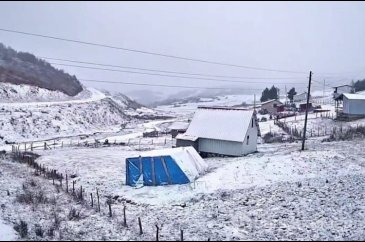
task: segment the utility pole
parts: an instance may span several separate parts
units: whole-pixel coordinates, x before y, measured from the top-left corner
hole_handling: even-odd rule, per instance
[[[254,94],[254,111],[256,114],[256,94]]]
[[[309,79],[308,89],[307,100],[306,108],[305,121],[303,134],[302,149],[303,151],[305,148],[306,132],[307,128],[308,112],[308,108],[310,99],[311,83],[312,76],[312,72],[310,70]]]
[[[288,100],[287,99],[288,97],[287,88],[285,84],[285,105],[288,105]]]

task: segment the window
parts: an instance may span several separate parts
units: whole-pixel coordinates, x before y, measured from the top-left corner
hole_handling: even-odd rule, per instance
[[[252,117],[252,129],[254,126],[254,119]]]
[[[249,145],[249,140],[250,136],[247,136],[247,145]]]

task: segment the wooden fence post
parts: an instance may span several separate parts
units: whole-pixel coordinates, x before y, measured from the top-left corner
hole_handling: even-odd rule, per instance
[[[124,224],[123,222],[124,227],[127,227],[126,213],[126,206],[124,206],[123,210],[124,220]]]
[[[91,197],[91,207],[93,207],[94,203],[93,196],[92,192],[90,195]]]
[[[98,208],[99,213],[100,211],[100,202],[98,189],[96,189],[97,190],[97,194]]]
[[[112,211],[111,204],[111,202],[112,204],[111,199],[108,199],[107,203],[109,207],[109,217],[112,217]]]
[[[156,227],[156,241],[159,241],[159,228],[157,224],[155,225]]]
[[[140,217],[138,217],[138,221],[139,225],[140,235],[143,235],[143,231],[142,224]]]

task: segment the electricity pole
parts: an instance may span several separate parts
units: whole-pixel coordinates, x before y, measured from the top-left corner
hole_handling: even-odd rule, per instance
[[[254,110],[256,113],[256,94],[254,94]]]
[[[287,99],[288,97],[287,88],[285,84],[285,105],[288,105],[288,100]]]
[[[312,72],[310,70],[309,79],[308,89],[307,100],[306,109],[305,120],[304,129],[302,145],[302,150],[306,149],[305,148],[306,132],[307,128],[308,112],[309,103],[310,99],[311,83],[312,76]]]

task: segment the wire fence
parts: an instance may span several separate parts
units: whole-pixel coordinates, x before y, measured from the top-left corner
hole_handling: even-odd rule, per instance
[[[101,147],[122,146],[127,146],[132,148],[136,150],[144,150],[151,146],[160,147],[172,147],[175,143],[175,139],[169,136],[160,136],[162,137],[134,138],[130,138],[126,140],[121,141],[116,139],[112,140],[105,139],[104,141],[95,140],[91,141],[90,140],[86,141],[75,141],[71,140],[67,141],[58,139],[43,141],[25,142],[12,145],[18,150],[26,152],[30,151],[30,152],[38,150],[48,150],[68,148],[77,147],[84,147],[97,148]]]
[[[118,214],[117,216],[114,211],[117,201],[110,195],[102,194],[102,191],[97,187],[92,191],[88,191],[81,185],[83,184],[78,185],[77,181],[73,175],[61,173],[56,170],[46,166],[37,162],[38,155],[34,153],[20,151],[16,145],[12,145],[12,150],[11,157],[14,162],[16,162],[27,165],[34,170],[34,175],[43,179],[44,182],[51,183],[62,195],[71,197],[76,203],[89,210],[94,210],[102,217],[108,217],[112,223],[113,219],[118,222],[119,222]],[[157,223],[148,225],[155,228],[155,234],[148,236],[145,232],[141,217],[133,217],[131,216],[127,217],[127,203],[123,203],[122,226],[132,233],[136,233],[136,236],[142,239],[148,237],[154,237],[156,241],[160,241],[162,225]],[[198,182],[194,182],[187,188],[194,189],[202,185],[206,187],[206,183],[202,184]],[[184,229],[179,229],[180,237],[180,241],[184,241]],[[171,235],[171,231],[169,231],[168,235]],[[207,241],[211,241],[209,237]]]

